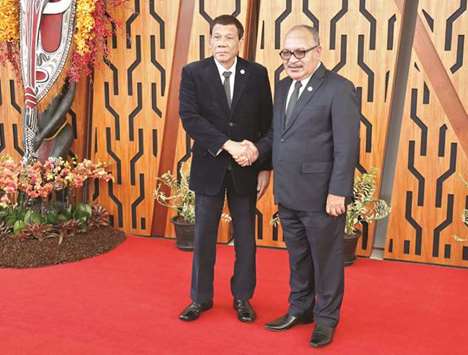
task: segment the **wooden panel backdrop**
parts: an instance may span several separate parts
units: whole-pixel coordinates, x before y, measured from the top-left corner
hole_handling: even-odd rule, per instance
[[[462,266],[468,266],[468,238],[467,229],[462,222],[462,210],[468,207],[467,190],[460,177],[468,178],[468,161],[460,137],[464,133],[454,129],[452,119],[465,118],[464,131],[468,129],[467,117],[454,117],[452,110],[459,104],[466,111],[468,107],[468,56],[464,48],[468,34],[467,0],[438,1],[434,0],[421,0],[419,4],[419,25],[416,29],[415,41],[425,44],[418,50],[413,49],[399,151],[396,176],[393,193],[394,198],[385,250],[386,258]],[[443,94],[453,90],[454,94],[447,99]],[[426,34],[430,40],[428,44],[422,42]],[[437,57],[428,62],[431,52]]]
[[[397,52],[399,42],[401,23],[401,15],[393,1],[334,0],[326,1],[297,1],[287,0],[281,1],[262,2],[259,24],[259,36],[257,44],[257,61],[264,64],[269,68],[271,81],[275,82],[284,77],[281,61],[278,54],[285,34],[289,28],[296,24],[307,24],[319,27],[324,64],[327,68],[335,71],[349,79],[355,84],[361,104],[362,113],[361,122],[361,135],[359,172],[363,172],[373,167],[382,168],[384,153],[384,144],[388,121]],[[259,245],[268,245],[283,246],[281,232],[265,223],[263,235],[259,236]],[[364,255],[371,255],[375,229],[365,227],[360,241],[359,254]],[[271,192],[260,204],[260,208],[268,221],[277,210],[272,203]],[[380,185],[380,173],[377,179]]]
[[[110,161],[116,182],[92,187],[91,195],[111,211],[115,226],[131,234],[150,236],[156,229],[169,238],[175,234],[169,221],[173,214],[164,212],[162,219],[153,220],[154,204],[152,197],[156,175],[166,168],[175,171],[184,162],[190,162],[190,141],[177,118],[177,88],[180,72],[171,77],[174,47],[179,48],[174,66],[209,56],[208,38],[209,24],[213,18],[222,13],[233,13],[245,26],[258,2],[253,0],[187,0],[181,1],[132,0],[114,13],[123,24],[112,40],[109,60],[96,69],[94,78],[92,112],[91,158]],[[385,250],[386,258],[464,266],[468,266],[468,246],[466,229],[461,220],[462,210],[468,206],[468,195],[459,175],[468,180],[467,145],[468,68],[465,47],[468,28],[467,0],[420,0],[420,5],[407,91],[389,227]],[[357,88],[362,107],[360,158],[358,173],[373,167],[382,168],[398,51],[401,27],[404,0],[382,1],[348,0],[308,1],[277,0],[260,2],[258,23],[247,30],[251,34],[257,31],[256,60],[269,68],[271,83],[275,82],[284,76],[278,54],[285,32],[294,24],[303,23],[319,26],[325,65],[353,81]],[[19,158],[22,152],[21,123],[22,91],[10,67],[0,68],[0,153],[8,153]],[[281,231],[270,226],[269,221],[276,211],[270,190],[258,205],[257,218],[257,245],[284,247]],[[86,122],[87,86],[84,80],[80,85],[69,119],[75,129],[74,151],[80,155],[83,150]],[[374,228],[367,228],[360,243],[359,254],[369,255],[373,246]],[[229,240],[229,226],[221,223],[220,242]],[[178,23],[179,5],[183,11],[185,19]],[[174,42],[185,35],[190,41]]]
[[[248,4],[248,0],[210,1],[197,0],[195,4],[190,40],[188,58],[187,62],[196,61],[210,56],[211,52],[209,46],[209,28],[214,18],[221,14],[231,14],[237,17],[244,27],[246,27],[247,12]],[[181,123],[179,121],[178,134],[176,140],[177,143],[173,171],[177,171],[183,163],[186,168],[190,168],[191,148],[192,143],[191,140],[184,130]],[[218,242],[227,242],[231,239],[229,231],[229,223],[220,222]],[[172,224],[170,220],[174,215],[174,211],[169,211],[166,222],[165,235],[172,237],[176,234]],[[154,221],[157,223],[163,223],[163,221]],[[167,143],[172,145],[172,142]]]
[[[135,235],[150,235],[153,211],[152,193],[155,187],[164,123],[167,93],[173,54],[176,21],[180,1],[133,0],[128,2],[126,6],[116,9],[113,14],[122,24],[111,44],[112,48],[108,61],[97,69],[95,74],[94,89],[92,144],[92,158],[107,161],[112,164],[115,182],[107,185],[96,185],[92,196],[105,206],[112,214],[115,226]]]
[[[23,90],[20,81],[12,69],[9,65],[0,69],[0,154],[8,154],[16,159],[20,159],[23,154],[22,133],[23,135],[22,124],[22,118],[21,114],[23,105]]]

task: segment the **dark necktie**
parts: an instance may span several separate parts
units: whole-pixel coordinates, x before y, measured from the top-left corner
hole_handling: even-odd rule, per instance
[[[230,71],[227,71],[223,72],[224,79],[224,83],[223,84],[226,95],[227,100],[229,108],[231,107],[231,101],[232,103],[231,97],[230,78],[230,77],[232,73]]]
[[[291,118],[293,112],[298,100],[299,96],[299,92],[302,85],[301,81],[296,81],[294,90],[290,98],[286,109],[285,122],[285,127],[287,127]]]

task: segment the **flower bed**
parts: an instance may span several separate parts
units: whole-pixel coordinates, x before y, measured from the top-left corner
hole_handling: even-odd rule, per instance
[[[17,162],[7,156],[0,156],[0,266],[19,267],[29,267],[46,265],[78,260],[103,253],[112,249],[123,241],[125,236],[111,228],[108,211],[96,203],[90,204],[77,201],[76,192],[82,188],[87,181],[96,180],[109,181],[113,179],[103,163],[94,163],[88,160],[79,162],[74,159],[67,161],[60,158],[51,158],[44,162],[34,161],[29,163]]]
[[[43,266],[76,261],[95,256],[105,253],[115,248],[125,240],[125,236],[123,232],[117,231],[110,227],[103,227],[90,231],[76,234],[72,237],[64,239],[60,244],[57,238],[46,238],[42,240],[35,239],[19,240],[6,235],[0,239],[0,267],[21,268],[26,268]]]

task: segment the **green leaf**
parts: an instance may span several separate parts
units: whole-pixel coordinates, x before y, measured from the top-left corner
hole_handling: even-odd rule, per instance
[[[59,220],[59,214],[55,211],[49,211],[51,212],[47,213],[46,220],[47,224],[51,224],[53,225],[58,224]]]
[[[21,220],[17,220],[14,224],[13,226],[13,230],[14,234],[17,234],[23,230],[26,226],[25,222]]]
[[[61,213],[57,215],[57,224],[60,223],[62,223],[68,221],[70,219],[69,216],[68,217],[65,213]]]
[[[90,216],[91,218],[92,213],[92,209],[90,205],[84,203],[80,203],[76,205],[73,215],[73,217],[81,222],[83,219],[85,223]]]
[[[32,210],[28,210],[25,215],[23,219],[23,220],[25,224],[41,224],[43,221],[42,217],[39,213]]]
[[[8,216],[8,209],[5,208],[1,208],[0,206],[0,219],[2,219]]]
[[[16,216],[12,214],[12,215],[7,216],[7,219],[6,217],[5,221],[8,225],[13,226],[17,220]]]

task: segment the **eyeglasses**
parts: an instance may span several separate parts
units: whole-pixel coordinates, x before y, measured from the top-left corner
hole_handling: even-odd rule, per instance
[[[280,57],[284,60],[289,60],[293,54],[297,59],[301,59],[305,57],[306,53],[313,50],[318,47],[320,46],[318,45],[316,45],[308,49],[296,49],[292,51],[288,50],[289,49],[284,49],[279,52]]]

